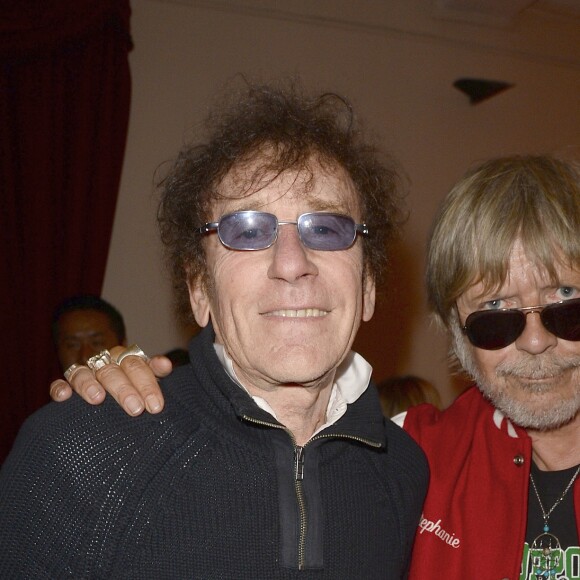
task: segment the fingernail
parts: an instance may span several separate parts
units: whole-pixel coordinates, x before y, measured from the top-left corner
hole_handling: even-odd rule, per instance
[[[64,395],[65,390],[64,387],[57,387],[55,390],[54,395],[56,399],[61,399]]]
[[[149,395],[146,399],[146,406],[150,412],[155,413],[160,411],[161,409],[161,404],[158,398],[154,395]]]
[[[87,390],[87,394],[91,400],[97,400],[101,396],[101,392],[99,388],[95,386],[90,386]]]
[[[139,399],[135,396],[129,396],[125,401],[125,406],[128,411],[133,415],[137,415],[143,411],[143,406]]]

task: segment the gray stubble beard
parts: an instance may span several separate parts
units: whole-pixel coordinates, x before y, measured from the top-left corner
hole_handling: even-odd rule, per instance
[[[450,329],[452,341],[451,347],[452,353],[459,361],[464,372],[473,378],[482,394],[499,410],[514,423],[526,429],[545,431],[555,430],[573,420],[580,410],[580,380],[576,384],[573,396],[561,400],[550,408],[534,409],[522,402],[513,400],[505,390],[496,388],[482,373],[475,362],[469,345],[458,324],[452,322]],[[559,376],[562,372],[580,368],[580,356],[566,359],[552,355],[522,355],[522,358],[514,363],[503,362],[495,369],[498,377],[519,377],[524,376],[537,379]],[[543,394],[552,388],[549,384],[525,383],[521,386],[532,398]],[[580,372],[576,373],[580,379]]]

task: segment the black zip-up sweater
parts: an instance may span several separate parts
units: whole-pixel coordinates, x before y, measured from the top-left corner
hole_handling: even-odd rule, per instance
[[[375,389],[369,388],[334,425],[321,432],[303,447],[296,446],[291,435],[228,377],[213,349],[214,334],[210,327],[190,343],[191,364],[177,369],[162,385],[167,404],[162,414],[128,417],[110,397],[102,406],[89,406],[76,397],[64,404],[52,403],[28,418],[0,475],[0,578],[15,578],[290,579],[396,579],[404,577],[427,484],[428,472],[423,454],[409,436],[381,414]]]

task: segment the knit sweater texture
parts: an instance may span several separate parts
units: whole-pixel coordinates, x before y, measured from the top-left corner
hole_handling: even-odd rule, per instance
[[[340,419],[301,448],[296,446],[291,435],[227,376],[213,349],[213,331],[209,327],[189,345],[191,363],[179,368],[161,383],[167,405],[162,413],[131,418],[110,398],[101,406],[89,406],[77,397],[63,404],[52,403],[27,419],[0,474],[0,578],[65,578],[326,579],[397,579],[405,576],[428,479],[428,469],[421,450],[403,430],[382,417],[375,389],[368,388]]]

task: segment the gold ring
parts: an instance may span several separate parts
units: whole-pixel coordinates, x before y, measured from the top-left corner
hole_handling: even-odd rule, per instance
[[[146,362],[149,362],[149,358],[144,352],[137,344],[133,344],[119,354],[116,358],[115,362],[120,365],[123,359],[129,356],[136,356],[142,359]]]

